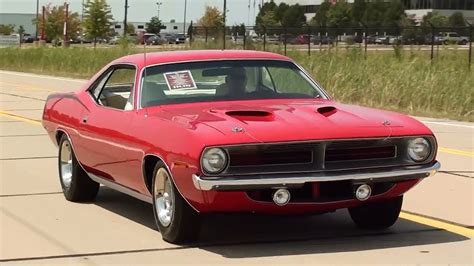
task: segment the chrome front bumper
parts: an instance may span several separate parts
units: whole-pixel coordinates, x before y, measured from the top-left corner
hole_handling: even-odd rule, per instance
[[[214,190],[236,190],[274,188],[296,186],[301,186],[305,183],[310,182],[322,182],[350,180],[357,184],[358,183],[396,182],[424,178],[434,175],[440,168],[441,164],[436,161],[433,165],[415,166],[399,168],[395,170],[370,170],[354,172],[346,171],[313,173],[305,174],[277,174],[273,175],[269,174],[262,175],[219,177],[207,177],[195,175],[192,176],[194,185],[196,189],[205,191]]]

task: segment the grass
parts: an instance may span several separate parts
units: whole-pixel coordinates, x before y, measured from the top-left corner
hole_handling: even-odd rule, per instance
[[[474,121],[474,104],[473,100],[474,88],[474,71],[467,68],[467,50],[439,50],[433,63],[430,61],[429,52],[412,50],[408,51],[369,52],[366,60],[361,49],[329,49],[331,50],[315,51],[309,57],[306,52],[289,51],[288,55],[301,65],[333,95],[338,101],[397,111],[413,115],[454,119],[468,121]],[[110,61],[123,55],[143,52],[143,49],[100,48],[96,49],[84,48],[30,48],[26,49],[12,48],[0,49],[0,69],[78,78],[88,78]],[[203,45],[193,45],[192,49],[211,48]],[[271,49],[281,53],[281,49],[274,45]]]

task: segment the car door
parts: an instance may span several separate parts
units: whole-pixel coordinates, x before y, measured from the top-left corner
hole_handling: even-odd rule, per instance
[[[93,104],[89,104],[90,108],[83,113],[79,132],[81,139],[78,145],[82,156],[81,160],[87,171],[90,173],[128,187],[132,187],[140,176],[141,165],[140,161],[142,154],[136,147],[133,129],[131,127],[132,120],[135,114],[133,106],[134,91],[136,80],[136,67],[132,65],[114,65],[104,72],[92,86],[89,90],[88,100],[93,102]]]

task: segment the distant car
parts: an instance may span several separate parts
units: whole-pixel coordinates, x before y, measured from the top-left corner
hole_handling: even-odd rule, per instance
[[[163,39],[164,39],[166,43],[171,44],[175,43],[176,39],[175,34],[169,33],[164,33],[161,35]]]
[[[166,42],[165,41],[160,35],[155,35],[150,37],[146,40],[146,44],[149,45],[161,45]]]
[[[441,166],[436,160],[437,143],[432,131],[414,118],[398,113],[338,103],[293,60],[283,55],[260,51],[204,50],[138,54],[116,59],[102,69],[78,91],[52,94],[46,100],[41,121],[50,138],[59,148],[57,162],[60,185],[66,199],[75,203],[95,200],[101,184],[152,204],[155,221],[164,240],[175,243],[193,240],[198,235],[203,215],[210,213],[225,213],[250,212],[288,215],[293,218],[298,214],[308,215],[346,209],[357,226],[366,229],[378,230],[390,227],[397,221],[401,210],[404,194],[424,179],[434,174]]]
[[[469,41],[469,37],[465,36],[461,36],[456,32],[444,32],[446,33],[442,33],[439,38],[439,42],[443,43],[444,44],[457,44],[464,45],[468,43]]]
[[[121,36],[115,36],[111,38],[108,42],[108,44],[112,45],[116,45],[120,42]]]
[[[270,36],[266,36],[265,42],[267,43],[265,44],[280,44],[280,42],[282,42],[279,36],[271,35]]]
[[[182,44],[186,42],[186,38],[185,34],[176,34],[174,37],[175,41],[175,44]]]
[[[302,34],[298,35],[293,41],[292,39],[292,44],[306,44],[310,43],[311,36],[307,34]]]
[[[314,45],[320,45],[327,44],[332,45],[334,41],[330,36],[325,36],[326,35],[322,36],[313,36],[311,40]]]
[[[368,35],[366,38],[367,45],[368,44],[376,44],[377,36],[375,35]]]
[[[140,40],[140,44],[144,44],[147,43],[147,40],[152,37],[156,36],[156,34],[152,33],[143,33],[145,34],[141,35]]]
[[[22,39],[22,43],[33,43],[35,41],[35,37],[33,35],[29,34],[23,34]]]

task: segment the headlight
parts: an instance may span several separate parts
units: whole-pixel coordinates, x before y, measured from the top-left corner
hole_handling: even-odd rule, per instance
[[[202,157],[202,166],[204,170],[208,173],[212,174],[216,174],[223,171],[226,168],[228,159],[227,160],[227,155],[223,149],[219,148],[212,148],[205,151]]]
[[[431,148],[430,144],[428,140],[420,137],[421,138],[417,138],[409,140],[408,145],[408,154],[411,159],[416,162],[421,162],[427,160],[431,153]]]

